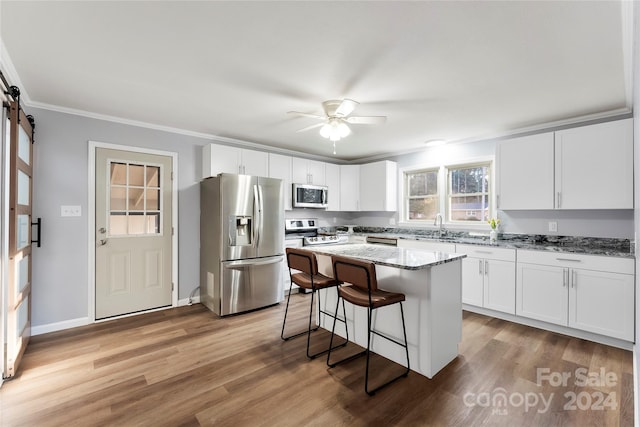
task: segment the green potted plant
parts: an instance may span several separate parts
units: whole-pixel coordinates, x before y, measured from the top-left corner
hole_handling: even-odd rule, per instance
[[[491,218],[491,219],[487,221],[491,228],[490,235],[490,242],[493,242],[492,243],[497,241],[497,228],[500,223],[500,220],[496,218]]]

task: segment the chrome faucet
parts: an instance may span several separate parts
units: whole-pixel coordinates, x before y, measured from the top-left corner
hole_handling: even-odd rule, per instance
[[[439,238],[440,238],[444,235],[445,231],[443,225],[443,219],[441,214],[439,213],[437,213],[437,214],[434,221],[434,226],[439,225],[438,234]]]

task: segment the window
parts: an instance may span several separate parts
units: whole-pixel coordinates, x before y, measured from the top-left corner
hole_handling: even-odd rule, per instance
[[[431,169],[429,170],[422,170],[405,173],[405,191],[406,197],[405,210],[408,220],[433,220],[440,211],[438,184],[438,169]]]
[[[157,235],[161,234],[160,220],[161,212],[160,196],[161,192],[160,181],[160,166],[111,161],[110,166],[109,209],[109,236],[143,235]]]
[[[470,165],[466,165],[448,168],[448,189],[447,193],[448,203],[448,216],[447,218],[449,222],[487,222],[490,216],[490,165],[488,164]]]
[[[408,222],[432,224],[438,214],[445,218],[447,223],[485,224],[492,215],[491,170],[492,161],[488,159],[486,161],[462,164],[417,169],[404,171],[403,221]]]

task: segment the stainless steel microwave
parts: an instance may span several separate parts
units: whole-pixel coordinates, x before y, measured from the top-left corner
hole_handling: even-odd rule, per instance
[[[293,200],[293,207],[310,208],[326,208],[328,205],[328,187],[324,186],[308,184],[296,184],[292,184],[293,188],[292,194]]]

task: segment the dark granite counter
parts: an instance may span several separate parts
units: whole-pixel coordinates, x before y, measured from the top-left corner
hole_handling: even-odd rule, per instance
[[[443,236],[439,237],[438,230],[403,228],[354,227],[354,235],[372,236],[389,238],[419,240],[445,243],[490,246],[504,248],[521,249],[593,255],[599,255],[630,258],[635,258],[630,240],[626,239],[541,235],[515,234],[508,233],[500,234],[497,242],[490,242],[488,234],[473,233],[447,230]],[[322,230],[327,233],[345,231],[336,226],[334,230]]]

